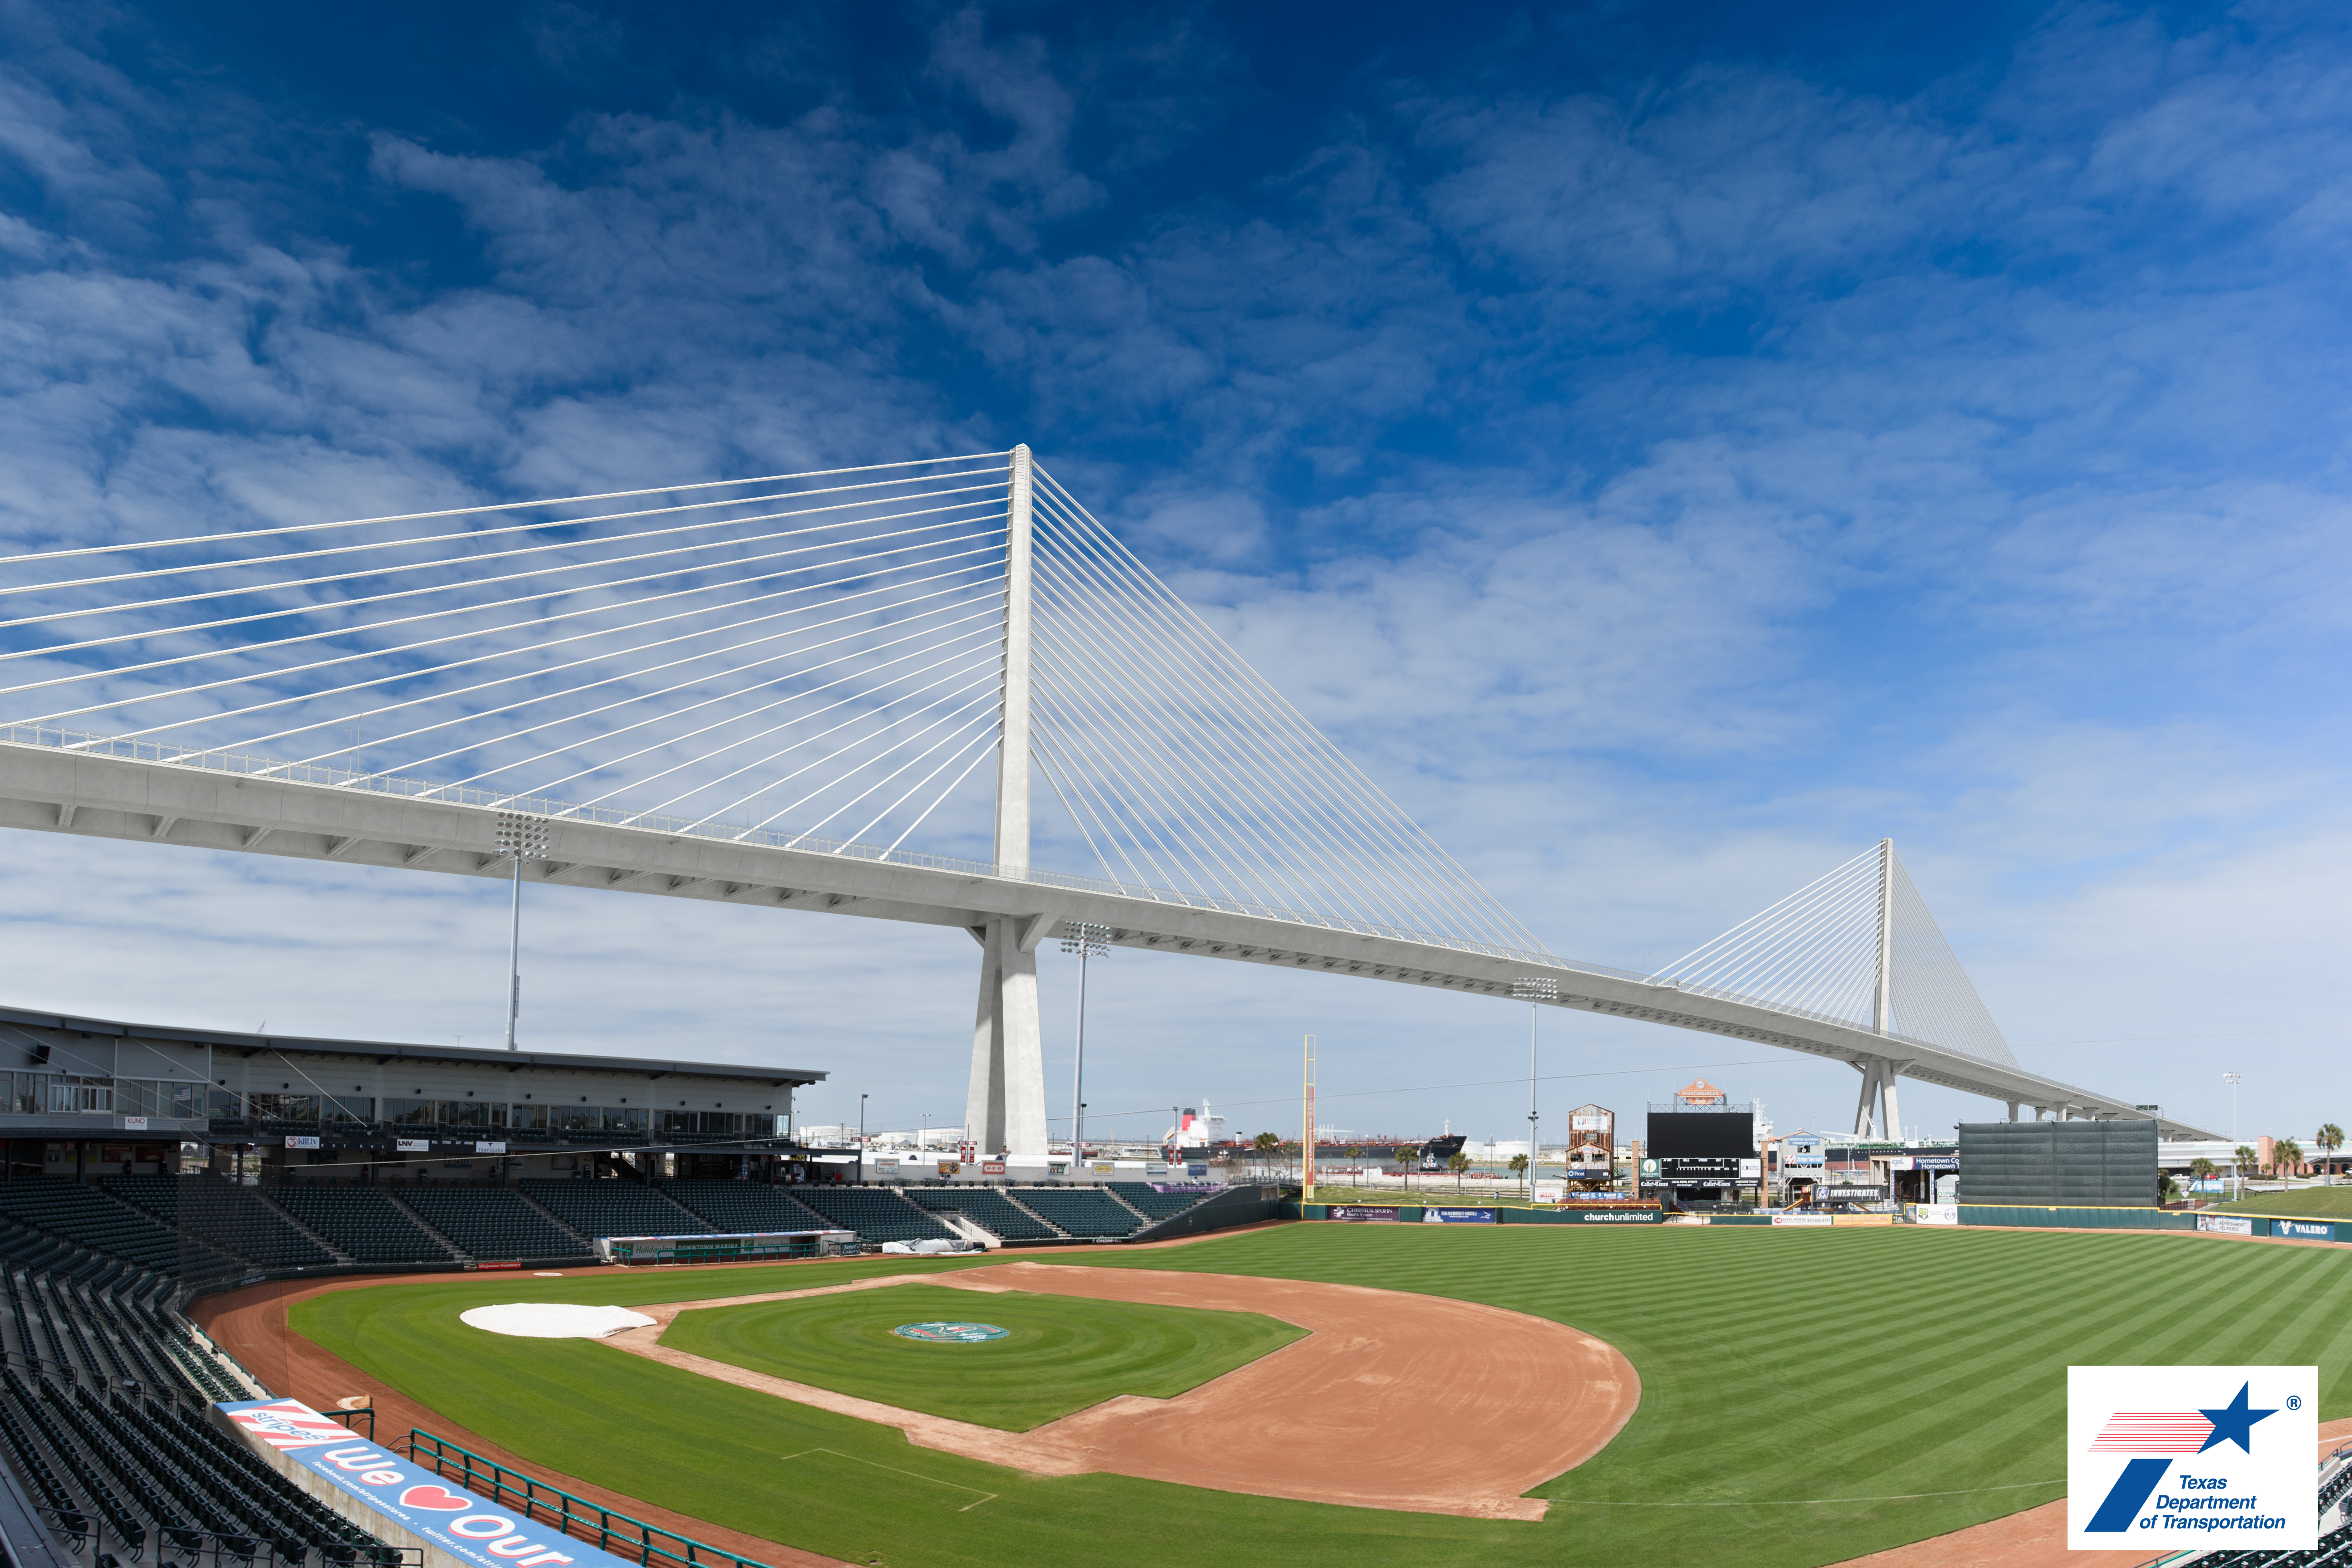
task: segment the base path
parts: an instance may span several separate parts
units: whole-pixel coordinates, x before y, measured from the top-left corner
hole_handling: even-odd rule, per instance
[[[913,1443],[1046,1476],[1106,1472],[1239,1493],[1364,1507],[1517,1520],[1542,1519],[1546,1501],[1519,1495],[1582,1463],[1607,1444],[1630,1418],[1641,1393],[1635,1369],[1614,1347],[1566,1325],[1490,1306],[1362,1287],[1265,1278],[1015,1263],[914,1279],[981,1292],[1013,1290],[1168,1306],[1261,1313],[1309,1330],[1308,1336],[1170,1400],[1124,1395],[1020,1434],[913,1412],[774,1377],[662,1346],[659,1337],[680,1311],[716,1305],[786,1300],[845,1288],[641,1307],[657,1326],[621,1332],[598,1342],[741,1386],[900,1428]],[[1441,1444],[1396,1444],[1386,1436],[1406,1429],[1444,1433]],[[899,1276],[845,1288],[870,1289],[908,1280]]]

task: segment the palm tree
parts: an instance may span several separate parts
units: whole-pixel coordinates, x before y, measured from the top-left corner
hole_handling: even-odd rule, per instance
[[[2256,1167],[2258,1161],[2257,1150],[2252,1146],[2241,1144],[2233,1151],[2233,1174],[2236,1178],[2239,1190],[2238,1195],[2242,1197],[2242,1173],[2246,1171]]]
[[[2200,1156],[2192,1161],[2189,1171],[2193,1185],[2210,1182],[2219,1170],[2210,1159]]]
[[[1281,1147],[1281,1141],[1277,1134],[1271,1131],[1261,1131],[1252,1142],[1251,1148],[1257,1154],[1262,1165],[1267,1158]]]
[[[2274,1155],[2282,1180],[2292,1177],[2303,1162],[2303,1152],[2298,1142],[2292,1139],[2281,1141],[2274,1145]]]
[[[1471,1162],[1465,1152],[1457,1151],[1448,1158],[1447,1168],[1457,1177],[1457,1195],[1461,1189],[1463,1176],[1470,1166]]]
[[[2334,1156],[2345,1142],[2343,1130],[2336,1124],[2330,1122],[2320,1127],[2315,1136],[2315,1143],[2330,1158],[2328,1179],[2332,1185]]]

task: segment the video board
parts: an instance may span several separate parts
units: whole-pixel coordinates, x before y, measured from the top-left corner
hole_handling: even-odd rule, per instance
[[[1661,1159],[1751,1159],[1755,1157],[1754,1116],[1749,1111],[1675,1112],[1650,1112],[1647,1119],[1647,1153]]]

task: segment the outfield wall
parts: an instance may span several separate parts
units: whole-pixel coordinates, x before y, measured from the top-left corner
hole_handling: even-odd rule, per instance
[[[1268,1217],[1367,1223],[1467,1223],[1517,1225],[1651,1225],[1666,1223],[1768,1226],[1803,1224],[1842,1226],[1888,1226],[1898,1223],[1894,1214],[1675,1215],[1671,1221],[1656,1209],[1529,1208],[1492,1205],[1304,1204],[1293,1199],[1268,1205]],[[1956,1206],[1958,1225],[1993,1227],[2187,1231],[2352,1244],[2352,1222],[2284,1216],[2233,1215],[2136,1207],[1960,1205]]]
[[[2352,1243],[2352,1222],[2297,1217],[2130,1207],[1960,1205],[1957,1205],[1960,1225],[2018,1227],[2191,1231],[2255,1237]]]
[[[1295,1219],[1418,1224],[1578,1225],[1631,1225],[1661,1223],[1664,1217],[1659,1209],[1629,1205],[1620,1208],[1585,1207],[1530,1208],[1492,1205],[1447,1205],[1432,1204],[1381,1205],[1349,1204],[1302,1203],[1294,1199],[1281,1204],[1281,1218]]]

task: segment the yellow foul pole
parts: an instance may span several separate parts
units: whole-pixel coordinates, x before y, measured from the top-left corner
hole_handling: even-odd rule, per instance
[[[1315,1189],[1315,1037],[1309,1034],[1304,1037],[1304,1126],[1302,1131],[1302,1167],[1303,1180],[1302,1203],[1313,1203]]]

